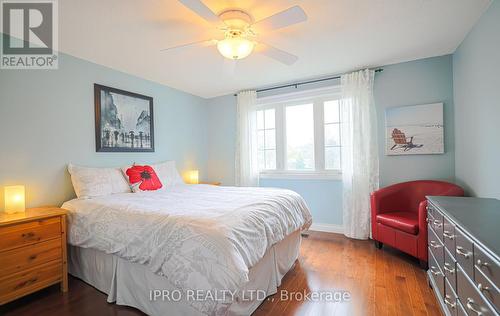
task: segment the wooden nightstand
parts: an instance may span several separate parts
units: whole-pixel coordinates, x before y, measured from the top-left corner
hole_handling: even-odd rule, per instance
[[[27,209],[25,213],[6,214],[5,212],[0,212],[0,305],[54,284],[61,283],[61,291],[65,293],[68,289],[67,266],[66,231],[66,211],[59,208],[36,208]]]
[[[221,182],[201,182],[198,184],[205,184],[209,185],[220,186],[221,184]]]

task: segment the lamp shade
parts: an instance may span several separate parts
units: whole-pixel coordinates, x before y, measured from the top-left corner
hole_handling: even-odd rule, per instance
[[[6,186],[4,189],[5,212],[8,213],[25,212],[25,187],[22,185],[17,185],[15,186]]]
[[[217,47],[219,52],[225,57],[229,59],[233,59],[235,60],[244,58],[248,56],[253,50],[254,46],[254,42],[251,41],[245,38],[239,37],[230,37],[225,39],[218,42]]]
[[[197,170],[191,170],[187,172],[187,179],[190,184],[198,184],[199,182],[199,171]]]

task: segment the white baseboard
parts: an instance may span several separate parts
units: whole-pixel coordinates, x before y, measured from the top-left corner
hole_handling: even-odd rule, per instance
[[[326,232],[333,233],[338,233],[342,234],[344,230],[342,225],[333,224],[321,223],[314,223],[310,226],[309,230],[312,231]]]

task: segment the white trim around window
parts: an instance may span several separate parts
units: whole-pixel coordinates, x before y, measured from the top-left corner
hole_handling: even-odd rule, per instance
[[[338,100],[340,97],[339,87],[324,88],[289,94],[265,97],[257,100],[258,110],[275,109],[275,129],[276,169],[267,170],[263,168],[260,173],[260,177],[266,179],[322,179],[337,180],[341,179],[341,170],[325,170],[325,128],[324,105],[326,101]],[[287,169],[287,146],[286,123],[286,108],[290,106],[302,105],[304,104],[313,104],[313,110],[314,148],[313,150],[314,162],[314,169],[296,170]]]
[[[327,171],[315,171],[317,170],[308,171],[284,170],[264,170],[260,172],[260,178],[265,179],[302,179],[333,180],[342,180],[342,175],[341,171],[337,170]]]

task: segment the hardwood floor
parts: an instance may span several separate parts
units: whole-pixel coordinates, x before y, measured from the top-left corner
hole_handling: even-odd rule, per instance
[[[284,278],[277,294],[270,297],[255,311],[254,315],[428,315],[441,315],[434,294],[428,285],[426,277],[417,260],[388,247],[384,246],[381,250],[376,249],[372,241],[350,240],[340,235],[312,232],[308,237],[303,239],[300,258]],[[58,287],[52,287],[0,307],[0,315],[74,315],[78,316],[123,315],[144,315],[136,309],[107,303],[105,295],[78,279],[70,277],[69,292],[61,294]],[[281,290],[285,290],[289,293],[339,290],[350,291],[351,301],[341,303],[289,300],[280,300]]]

